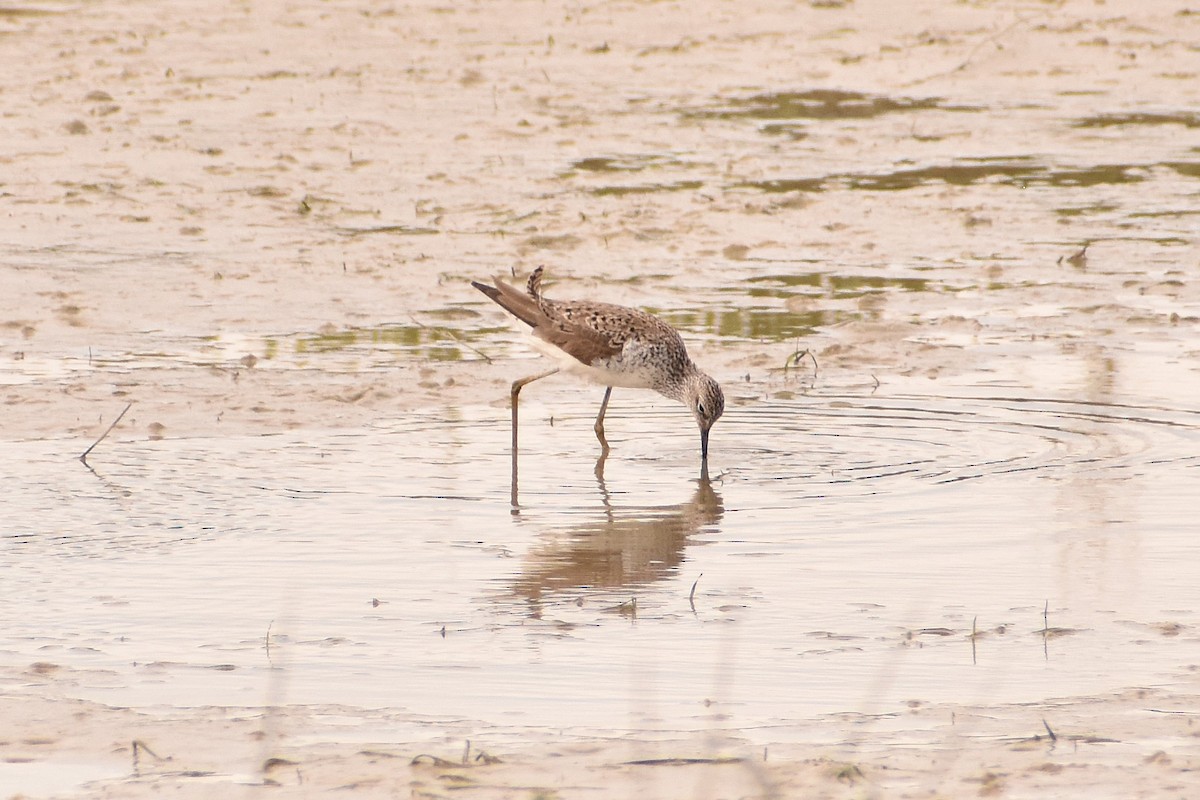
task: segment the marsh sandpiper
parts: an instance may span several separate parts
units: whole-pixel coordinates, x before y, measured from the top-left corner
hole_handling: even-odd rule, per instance
[[[724,396],[718,383],[693,363],[678,332],[661,319],[638,309],[594,301],[554,301],[543,296],[540,287],[544,269],[540,266],[531,273],[525,293],[498,278],[491,286],[472,281],[472,285],[532,329],[533,345],[559,363],[557,367],[513,382],[511,392],[512,420],[512,445],[515,458],[517,446],[518,395],[525,385],[561,371],[581,376],[607,387],[593,428],[605,454],[610,449],[602,426],[613,387],[648,388],[688,406],[700,430],[702,463],[707,461],[709,430],[724,412]]]

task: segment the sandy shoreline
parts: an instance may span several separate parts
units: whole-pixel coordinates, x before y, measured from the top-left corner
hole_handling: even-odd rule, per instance
[[[661,733],[653,738],[573,732],[503,730],[462,720],[442,721],[408,717],[402,712],[339,707],[121,709],[64,697],[63,685],[79,678],[45,664],[4,675],[5,720],[0,739],[7,743],[0,777],[25,774],[28,785],[52,787],[47,791],[7,792],[4,797],[85,796],[110,798],[211,797],[213,792],[318,797],[332,791],[352,791],[356,797],[628,797],[635,793],[664,798],[725,797],[783,798],[788,797],[1185,797],[1196,784],[1200,761],[1196,714],[1192,694],[1135,688],[1107,696],[1056,699],[1014,706],[927,706],[920,703],[881,715],[841,715],[785,735],[821,741],[760,746],[734,736]],[[420,743],[402,743],[387,731],[421,728]],[[347,741],[347,719],[356,719],[354,736]]]

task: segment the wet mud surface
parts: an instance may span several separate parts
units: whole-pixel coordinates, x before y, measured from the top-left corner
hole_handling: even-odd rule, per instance
[[[1192,488],[1200,474],[1200,249],[1200,9],[1140,3],[918,3],[901,16],[888,3],[607,4],[100,3],[0,9],[6,69],[0,181],[0,392],[5,506],[0,667],[0,796],[206,797],[217,791],[440,797],[995,796],[1170,796],[1184,792],[1200,763],[1193,705],[1200,651]],[[680,329],[694,358],[725,385],[727,413],[712,432],[710,480],[699,479],[694,425],[683,408],[635,390],[615,390],[607,426],[613,452],[601,466],[591,424],[603,390],[548,378],[523,393],[519,509],[510,507],[508,384],[546,367],[470,281],[542,265],[549,297],[602,299],[651,309]],[[83,466],[77,458],[129,406]]]

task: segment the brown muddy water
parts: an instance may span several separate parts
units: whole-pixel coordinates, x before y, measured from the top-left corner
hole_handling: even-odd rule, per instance
[[[916,3],[903,15],[890,2],[398,5],[298,2],[44,5],[0,11],[6,73],[0,161],[0,484],[3,488],[0,668],[5,696],[92,702],[169,718],[188,709],[323,708],[346,723],[327,741],[424,742],[451,730],[516,742],[533,730],[582,737],[725,737],[742,745],[864,742],[892,730],[880,752],[954,747],[906,711],[923,705],[1009,707],[1142,689],[1194,695],[1200,656],[1195,487],[1200,485],[1200,116],[1200,13],[1165,3]],[[510,507],[508,383],[544,368],[469,280],[526,272],[545,263],[549,296],[637,304],[678,326],[696,360],[726,386],[727,414],[713,430],[710,481],[700,480],[695,427],[682,408],[647,394],[617,389],[608,417],[613,453],[598,472],[591,425],[602,391],[550,379],[524,391],[519,509]],[[5,754],[0,788],[53,795],[86,782],[71,769],[108,755],[116,734],[61,760]],[[1134,750],[1112,790],[1127,795],[1151,751]],[[1195,752],[1194,735],[1182,730],[1136,747]],[[130,412],[82,465],[77,458],[130,402]]]

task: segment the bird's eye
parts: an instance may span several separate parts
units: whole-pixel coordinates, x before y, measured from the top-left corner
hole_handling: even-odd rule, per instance
[[[705,413],[705,409],[703,403],[698,402],[697,405],[697,412],[702,415]]]

